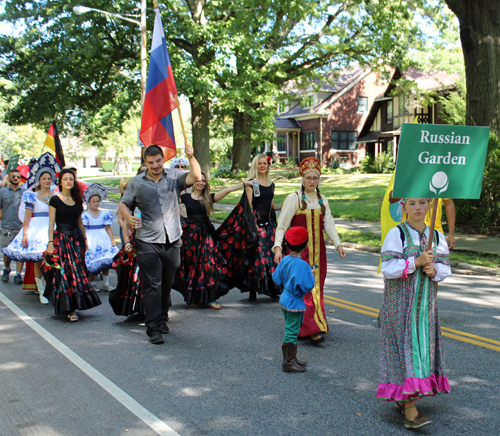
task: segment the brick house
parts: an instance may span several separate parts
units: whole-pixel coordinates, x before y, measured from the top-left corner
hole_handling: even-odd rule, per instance
[[[411,68],[403,74],[397,69],[394,74],[393,79],[385,91],[376,98],[366,119],[365,124],[361,130],[358,140],[365,147],[367,154],[375,157],[384,151],[392,154],[395,162],[397,155],[397,146],[399,142],[402,123],[443,124],[443,108],[441,103],[435,100],[423,105],[415,94],[407,93],[403,95],[391,96],[397,81],[402,79],[413,82],[420,91],[434,91],[443,96],[455,91],[457,77],[440,71],[430,72],[423,72]]]
[[[401,78],[415,81],[419,88],[426,90],[452,89],[456,79],[445,73],[427,73],[411,70],[403,75],[398,69],[386,68],[392,79],[384,81],[379,73],[358,67],[342,70],[335,79],[304,90],[295,90],[295,96],[290,99],[287,105],[278,105],[278,113],[275,119],[275,139],[272,145],[267,143],[265,152],[274,154],[277,160],[284,161],[290,158],[301,160],[306,157],[315,156],[319,158],[323,168],[337,160],[341,168],[348,168],[358,166],[361,159],[368,155],[376,156],[382,151],[391,151],[397,142],[398,132],[402,122],[414,122],[416,116],[420,122],[441,122],[439,115],[440,106],[437,102],[431,107],[420,107],[412,96],[390,97],[390,93],[395,87],[395,82]]]

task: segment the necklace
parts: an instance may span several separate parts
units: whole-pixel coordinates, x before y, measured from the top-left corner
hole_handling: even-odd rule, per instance
[[[289,256],[300,258],[300,254],[295,254],[289,253]]]
[[[40,192],[40,200],[45,203],[48,204],[51,197],[50,192],[49,193],[47,196],[43,195],[41,191]]]

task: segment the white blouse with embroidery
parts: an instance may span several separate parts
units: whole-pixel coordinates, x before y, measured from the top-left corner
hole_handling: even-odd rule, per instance
[[[416,269],[415,261],[418,253],[407,252],[409,242],[405,239],[403,244],[399,228],[395,227],[388,232],[383,244],[381,255],[382,259],[381,266],[381,271],[385,278],[391,279],[402,278],[407,264],[406,260],[408,260],[408,266],[406,272],[409,274],[413,273]],[[437,274],[431,279],[436,282],[440,282],[451,275],[451,269],[449,263],[449,250],[445,236],[440,232],[438,232],[439,240],[435,252],[433,262]],[[420,233],[411,227],[408,228],[414,243],[418,246],[420,245]],[[426,225],[425,235],[428,239],[430,229]]]
[[[275,243],[272,249],[274,251],[276,247],[281,247],[285,232],[290,226],[291,221],[299,209],[301,201],[302,193],[301,188],[297,191],[288,195],[283,204],[280,214],[277,227],[275,239]],[[323,220],[323,228],[333,243],[336,249],[341,243],[335,225],[334,219],[330,210],[327,198],[321,194],[326,211]],[[316,192],[306,194],[307,198],[306,202],[308,209],[321,210],[321,206],[319,203]]]

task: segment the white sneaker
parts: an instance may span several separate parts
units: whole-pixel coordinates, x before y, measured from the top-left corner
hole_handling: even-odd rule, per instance
[[[103,285],[102,290],[105,291],[110,291],[111,289],[109,284],[105,285]]]

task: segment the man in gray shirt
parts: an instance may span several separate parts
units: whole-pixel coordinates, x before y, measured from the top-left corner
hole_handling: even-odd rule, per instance
[[[164,342],[162,335],[169,332],[167,324],[171,289],[180,260],[180,253],[182,230],[179,211],[179,193],[202,178],[201,169],[193,154],[193,147],[186,144],[185,153],[190,163],[190,172],[174,169],[163,169],[165,160],[161,148],[156,145],[150,145],[145,149],[144,157],[147,170],[132,179],[119,204],[119,211],[130,227],[136,229],[136,243],[137,260],[140,268],[143,287],[143,300],[147,332],[151,343],[160,344]],[[133,216],[132,211],[138,208],[142,217]],[[128,240],[128,232],[124,232],[124,241]],[[130,246],[128,241],[125,246]]]
[[[20,185],[20,172],[16,169],[12,169],[9,173],[8,177],[9,181],[9,185],[5,187],[0,188],[0,196],[1,232],[1,247],[4,248],[12,241],[19,232],[23,224],[19,219],[18,214],[19,208],[24,190]],[[4,265],[4,270],[1,278],[3,282],[8,282],[11,270],[10,265],[12,260],[3,255]],[[14,283],[18,284],[22,284],[21,272],[23,267],[23,263],[17,261],[17,273],[14,279]]]

